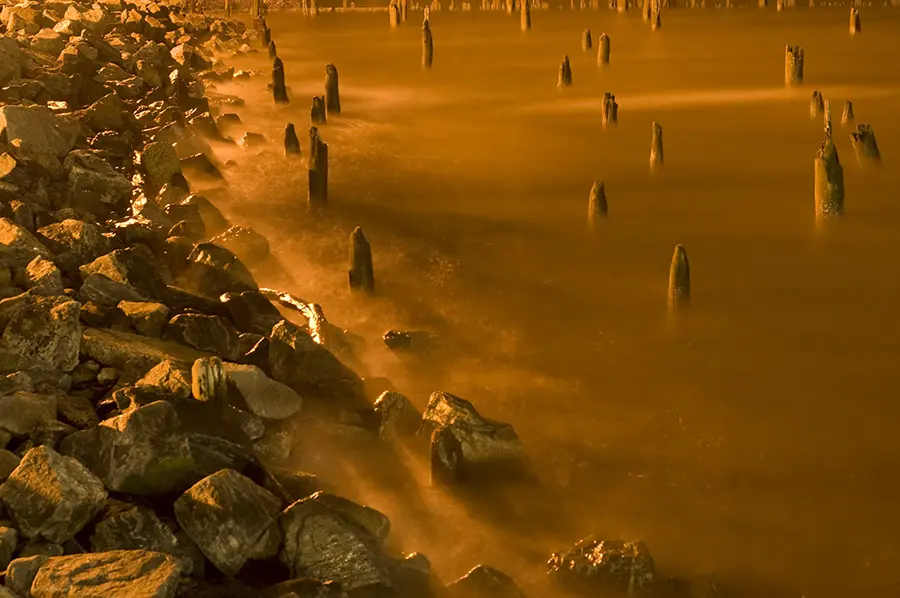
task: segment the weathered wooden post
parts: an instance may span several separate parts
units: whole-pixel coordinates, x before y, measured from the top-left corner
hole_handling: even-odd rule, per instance
[[[812,92],[812,95],[810,101],[810,118],[816,118],[820,112],[824,109],[824,99],[820,91],[817,89]]]
[[[816,216],[818,220],[842,215],[843,211],[844,195],[843,169],[839,161],[837,149],[830,134],[826,134],[825,138],[817,153],[814,164],[815,181],[814,185]]]
[[[263,47],[267,47],[271,41],[271,31],[269,27],[264,24],[263,27],[263,39],[262,43]]]
[[[572,85],[572,76],[569,58],[566,54],[559,68],[558,83],[558,87],[564,87]]]
[[[828,100],[824,100],[823,114],[824,118],[824,129],[827,134],[831,134],[832,126],[832,117],[830,101]]]
[[[399,7],[398,0],[391,0],[389,4],[388,10],[390,19],[390,24],[393,29],[399,26],[401,22],[400,8]]]
[[[328,145],[320,139],[317,127],[310,127],[310,150],[307,162],[309,177],[308,207],[314,209],[323,205],[327,202],[328,190]]]
[[[300,143],[294,127],[293,123],[288,123],[285,128],[284,137],[284,151],[286,156],[293,155],[300,155],[301,153]]]
[[[758,0],[758,4],[759,8],[767,8],[767,0]]]
[[[232,16],[232,12],[233,8],[232,3],[233,0],[224,0],[224,9],[225,17],[227,18],[231,18]]]
[[[803,48],[799,46],[795,46],[787,45],[785,53],[785,84],[788,86],[795,85],[799,85],[803,83],[803,74],[804,52]]]
[[[274,61],[275,58],[277,58],[277,49],[274,40],[271,40],[268,45],[268,48],[269,58]]]
[[[858,125],[856,130],[850,134],[851,142],[855,153],[860,164],[880,162],[880,153],[873,130],[869,124],[867,123]]]
[[[855,119],[854,113],[853,106],[851,101],[847,100],[845,103],[842,115],[842,119],[841,121],[843,125],[853,122]]]
[[[784,7],[784,0],[776,0],[776,10],[779,12],[783,11]]]
[[[642,21],[649,22],[652,14],[652,0],[643,0],[641,7],[641,13]]]
[[[592,222],[597,219],[607,216],[608,210],[607,199],[606,199],[604,183],[600,181],[594,181],[589,196],[589,202],[588,213],[589,221]]]
[[[686,250],[683,245],[676,245],[670,267],[668,290],[668,306],[670,311],[675,311],[687,308],[690,304],[691,295],[690,268],[688,257]]]
[[[401,23],[406,23],[408,16],[409,4],[409,0],[399,0],[400,19]]]
[[[427,18],[423,21],[422,32],[422,42],[423,46],[422,63],[424,67],[429,68],[432,66],[433,60],[433,39],[429,21]]]
[[[584,29],[581,42],[583,51],[586,52],[590,49],[592,49],[592,37],[590,29]]]
[[[280,58],[276,57],[273,64],[273,94],[275,103],[284,104],[289,103],[289,100],[286,89],[284,66],[282,61]]]
[[[661,126],[656,122],[652,122],[652,137],[650,157],[650,161],[651,171],[655,170],[661,167],[663,163],[664,154],[663,153],[663,132]]]
[[[325,103],[328,114],[341,114],[341,104],[340,100],[338,72],[334,63],[328,63],[325,67],[326,76],[325,81]]]
[[[349,285],[351,290],[364,292],[370,295],[375,294],[375,280],[371,247],[363,232],[362,228],[357,225],[350,237],[350,268],[348,274]]]
[[[850,7],[850,34],[855,35],[861,31],[861,25],[859,11],[857,7]]]
[[[627,12],[628,6],[628,0],[615,0],[616,2],[616,6],[619,13],[623,13]]]
[[[322,96],[313,96],[310,112],[310,123],[316,125],[322,125],[327,124],[326,107],[325,98]]]
[[[521,8],[520,26],[523,32],[527,32],[531,27],[531,15],[530,4],[531,0],[520,0]]]
[[[657,30],[661,28],[661,12],[659,8],[658,2],[654,2],[654,11],[651,17],[651,30]]]
[[[608,92],[605,92],[603,96],[601,109],[602,125],[605,129],[608,125],[613,126],[617,125],[617,112],[618,106],[615,99],[615,96]]]
[[[598,61],[598,65],[603,66],[608,65],[610,60],[610,38],[606,33],[602,33],[599,40]]]

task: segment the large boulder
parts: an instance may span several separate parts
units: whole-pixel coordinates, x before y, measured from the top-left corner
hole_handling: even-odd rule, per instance
[[[160,337],[168,321],[169,308],[163,303],[122,301],[118,304],[118,308],[128,317],[132,325],[137,332],[146,336],[156,338]]]
[[[39,425],[55,421],[57,417],[57,397],[53,395],[47,395],[24,391],[20,391],[0,396],[0,430],[5,431],[16,437],[26,437]]]
[[[117,550],[147,550],[167,554],[175,558],[181,566],[183,574],[191,574],[194,562],[188,557],[188,552],[173,532],[152,510],[142,507],[131,507],[117,510],[107,514],[95,525],[90,541],[91,552],[105,552]]]
[[[239,293],[227,293],[222,296],[222,303],[227,310],[231,320],[240,332],[258,334],[264,336],[268,335],[276,324],[284,318],[279,311],[265,295],[258,291],[246,291]]]
[[[148,246],[141,244],[137,244],[130,247],[115,250],[99,257],[90,263],[81,267],[80,271],[83,278],[95,272],[103,274],[115,281],[133,286],[149,297],[158,299],[167,297],[167,286],[172,278],[165,265],[156,257]],[[169,305],[168,301],[163,302]]]
[[[24,306],[13,315],[2,334],[2,339],[7,348],[31,364],[33,368],[47,368],[55,370],[70,371],[78,365],[79,346],[81,339],[81,329],[79,317],[81,304],[64,296],[50,297],[33,296],[28,298]]]
[[[626,592],[630,595],[638,595],[652,587],[656,580],[655,564],[645,544],[639,541],[601,540],[594,537],[589,537],[580,541],[568,550],[553,554],[548,562],[548,574],[550,578],[566,587],[594,593],[615,591]]]
[[[478,565],[457,580],[447,586],[446,595],[450,598],[525,598],[525,594],[508,575],[490,566]]]
[[[59,598],[63,597],[94,598],[111,598],[115,596],[127,596],[131,598],[175,598],[181,569],[173,557],[162,553],[145,550],[119,550],[110,552],[81,554],[50,558],[38,571],[31,588],[31,598]]]
[[[139,376],[143,376],[162,361],[170,360],[176,362],[189,364],[208,354],[180,344],[114,330],[84,327],[81,337],[81,353],[105,366],[113,367],[121,371],[130,371]]]
[[[233,292],[256,291],[258,287],[252,275],[245,265],[229,250],[210,243],[201,243],[196,245],[188,258],[188,268],[184,277],[191,289],[204,296],[219,298],[223,293]]]
[[[403,395],[395,391],[384,391],[375,402],[374,410],[379,417],[379,436],[385,440],[392,440],[410,437],[415,435],[421,422],[421,415],[411,401]]]
[[[302,399],[295,391],[286,385],[271,379],[260,369],[256,366],[225,363],[225,370],[229,379],[236,387],[251,413],[263,419],[278,420],[284,419],[292,416],[299,412],[302,406]]]
[[[78,293],[78,299],[83,303],[92,302],[97,305],[105,307],[116,307],[122,302],[141,302],[149,299],[131,285],[116,281],[100,272],[90,274],[86,277]]]
[[[69,189],[74,205],[94,212],[121,210],[128,206],[132,196],[131,182],[123,175],[117,171],[106,161],[87,150],[74,150],[67,155],[63,164],[68,177]]]
[[[181,343],[199,350],[215,354],[229,361],[236,361],[239,357],[239,341],[238,334],[230,322],[221,317],[187,313],[178,315],[172,318],[165,330],[164,337],[170,340]]]
[[[13,39],[4,36],[0,36],[0,87],[7,85],[11,80],[18,79],[21,75],[23,58],[24,58],[18,45]]]
[[[73,270],[109,252],[111,248],[109,239],[103,235],[103,229],[97,225],[74,219],[67,219],[61,222],[48,225],[41,228],[37,231],[46,241],[46,246],[57,254],[56,261]]]
[[[30,47],[33,51],[48,54],[54,56],[58,56],[65,48],[66,43],[64,37],[59,33],[49,28],[43,28],[30,39]]]
[[[27,452],[17,468],[0,488],[0,500],[14,519],[20,532],[28,538],[42,538],[50,542],[61,544],[71,538],[90,522],[106,500],[107,494],[101,481],[75,459],[65,457],[45,446],[40,446]]]
[[[236,225],[210,239],[211,243],[225,248],[232,252],[243,262],[251,265],[261,263],[269,257],[270,249],[268,240],[252,228]]]
[[[225,469],[205,478],[186,491],[174,504],[175,515],[180,525],[208,559],[223,573],[230,576],[237,574],[257,550],[257,544],[266,539],[281,510],[281,503],[275,496],[236,471]]]
[[[137,130],[137,123],[127,104],[113,92],[99,99],[83,112],[82,121],[86,127],[95,132],[110,130],[122,133]]]
[[[324,491],[318,491],[308,497],[309,498],[341,514],[366,530],[374,538],[379,541],[384,541],[390,533],[391,526],[389,518],[382,513],[370,507],[361,505],[349,499]]]
[[[4,266],[21,267],[26,265],[38,256],[47,259],[53,258],[50,251],[33,235],[26,229],[7,218],[0,218],[0,265]]]
[[[180,162],[177,154],[171,144],[163,141],[157,141],[146,145],[141,155],[141,162],[147,174],[148,182],[155,187],[159,188],[170,183],[174,175],[181,172]]]
[[[73,136],[68,136],[61,125],[61,121],[47,108],[42,106],[7,105],[0,107],[0,136],[8,140],[10,153],[19,161],[32,165],[53,176],[62,174],[62,165],[60,161],[74,146],[75,140]]]
[[[40,256],[38,256],[27,265],[25,272],[25,286],[32,291],[33,294],[38,295],[50,296],[61,295],[64,293],[64,287],[60,270],[53,262]]]

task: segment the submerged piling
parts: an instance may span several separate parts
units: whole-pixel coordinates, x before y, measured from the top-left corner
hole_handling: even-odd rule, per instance
[[[288,123],[285,128],[284,137],[284,151],[286,156],[293,155],[300,155],[301,153],[300,143],[293,123]]]
[[[820,112],[824,110],[824,99],[822,93],[817,89],[812,92],[810,103],[810,118],[816,118]]]
[[[799,85],[803,83],[803,74],[804,52],[803,48],[799,46],[793,46],[787,45],[785,52],[785,84],[789,86],[792,85]]]
[[[861,26],[859,11],[857,7],[850,7],[850,34],[854,35],[860,32]]]
[[[610,58],[610,38],[606,33],[602,33],[599,40],[598,63],[601,67],[609,64]]]
[[[608,92],[605,92],[602,101],[601,111],[602,123],[603,128],[605,128],[609,125],[613,126],[617,125],[617,112],[618,106],[615,100],[615,96]]]
[[[363,232],[362,228],[357,225],[350,237],[350,268],[348,274],[349,285],[351,290],[364,292],[370,295],[375,293],[375,281],[371,247]]]
[[[309,179],[308,208],[316,208],[327,202],[328,188],[328,145],[321,140],[316,127],[310,127],[310,146],[309,157],[307,161]]]
[[[572,77],[571,68],[568,55],[565,55],[559,68],[558,83],[558,87],[563,87],[572,85]]]
[[[531,26],[531,15],[530,4],[531,0],[520,0],[521,8],[520,26],[523,32],[530,30]]]
[[[277,50],[276,45],[274,40],[271,40],[268,45],[268,48],[269,58],[274,61],[275,58],[277,58]]]
[[[854,121],[855,119],[854,113],[853,106],[851,101],[847,100],[844,106],[841,122],[845,125]]]
[[[652,122],[652,137],[650,157],[650,161],[651,171],[660,168],[663,163],[663,132],[661,126],[656,122]]]
[[[428,18],[423,21],[422,30],[422,48],[423,46],[422,63],[425,68],[431,68],[433,61],[433,38]]]
[[[328,114],[341,114],[341,105],[339,91],[339,85],[338,72],[334,63],[328,63],[325,67],[326,78],[325,79],[325,101],[326,109]]]
[[[600,181],[594,181],[589,196],[588,216],[591,223],[597,219],[607,216],[608,212],[608,206],[605,191],[604,183]]]
[[[668,287],[668,306],[671,311],[683,309],[689,306],[691,297],[690,266],[686,249],[681,245],[676,245],[670,267]]]
[[[866,123],[858,125],[856,130],[850,134],[851,142],[858,161],[861,164],[876,162],[880,162],[880,153],[873,130],[869,124]]]
[[[814,170],[815,178],[814,187],[816,216],[818,220],[839,216],[843,213],[844,195],[843,169],[840,163],[837,150],[831,135],[826,135],[824,140],[817,153],[814,163]]]
[[[322,125],[327,124],[327,120],[325,98],[322,96],[313,96],[310,112],[310,123],[316,125]]]
[[[592,37],[590,29],[585,29],[582,34],[582,38],[581,42],[583,51],[586,52],[592,48]]]
[[[271,41],[271,29],[263,23],[263,35],[262,46],[267,47]]]
[[[290,102],[286,90],[284,66],[282,61],[280,58],[276,57],[273,64],[273,94],[275,103],[285,104]]]

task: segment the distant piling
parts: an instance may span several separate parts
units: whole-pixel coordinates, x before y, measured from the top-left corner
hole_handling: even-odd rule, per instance
[[[390,22],[390,26],[393,28],[399,27],[401,20],[400,8],[397,0],[391,0],[388,9],[389,16]]]
[[[690,305],[691,293],[690,266],[686,249],[681,245],[676,245],[670,267],[668,290],[668,306],[670,311],[675,311],[683,309]]]
[[[758,0],[758,4],[759,8],[767,8],[767,0]]]
[[[628,0],[615,0],[616,4],[616,7],[619,13],[623,13],[627,12],[628,8]]]
[[[313,96],[310,111],[310,123],[314,125],[322,125],[327,124],[326,105],[324,96]]]
[[[812,95],[810,101],[810,118],[816,118],[824,109],[824,99],[822,93],[817,89],[812,92]]]
[[[523,32],[527,32],[531,27],[531,13],[530,4],[531,0],[520,0],[521,8],[520,26]]]
[[[405,23],[408,19],[409,5],[409,0],[399,0],[399,4],[400,20],[401,23]]]
[[[285,75],[283,62],[280,58],[276,57],[273,64],[273,94],[275,103],[284,104],[289,103],[289,99],[287,93],[285,81]]]
[[[606,33],[602,33],[599,39],[598,60],[598,65],[603,66],[608,65],[610,60],[610,38]]]
[[[594,181],[589,196],[588,216],[589,222],[593,223],[596,219],[608,216],[608,206],[605,191],[604,183],[600,181]]]
[[[277,50],[276,45],[274,40],[271,40],[268,45],[268,48],[269,58],[274,61],[275,58],[277,58]]]
[[[582,34],[581,42],[583,51],[586,52],[592,48],[592,37],[590,29],[585,29]]]
[[[422,63],[424,67],[428,68],[432,67],[434,50],[433,43],[433,38],[428,18],[423,21],[422,30]]]
[[[795,85],[799,85],[803,83],[803,75],[804,53],[803,47],[787,45],[785,52],[785,84],[788,86]]]
[[[818,220],[839,216],[843,214],[844,192],[843,169],[840,163],[837,150],[831,135],[826,135],[824,140],[817,153],[814,163],[815,182],[814,187],[816,215]]]
[[[661,10],[659,0],[650,0],[652,9],[650,17],[651,25],[651,30],[657,30],[661,28]]]
[[[572,75],[569,57],[565,55],[559,68],[558,83],[558,87],[566,87],[572,85]]]
[[[823,105],[823,119],[824,129],[826,134],[831,134],[832,126],[832,118],[831,105],[829,100],[824,100]]]
[[[327,203],[328,191],[328,145],[320,139],[317,127],[310,127],[310,150],[307,162],[309,178],[308,208],[317,208]]]
[[[858,125],[856,130],[850,134],[851,141],[853,149],[859,163],[862,164],[880,162],[880,152],[876,140],[874,132],[869,124],[867,123]]]
[[[661,126],[656,122],[652,122],[652,138],[650,156],[650,163],[651,171],[656,170],[662,166],[664,160],[663,147],[663,132]]]
[[[845,103],[842,115],[841,121],[843,125],[846,125],[853,122],[855,119],[854,113],[853,106],[851,101],[847,100]]]
[[[267,26],[263,25],[263,40],[262,45],[267,48],[271,40],[271,29]]]
[[[784,7],[784,1],[782,0],[776,0],[776,10],[779,12],[783,11]]]
[[[859,11],[857,7],[850,7],[850,34],[855,35],[861,31],[861,25]]]
[[[224,13],[226,18],[230,19],[232,16],[233,4],[232,0],[224,0]]]
[[[643,0],[641,7],[641,13],[642,21],[646,23],[650,21],[652,13],[652,0]]]
[[[608,92],[605,92],[602,100],[601,115],[603,128],[617,125],[617,112],[618,106],[615,99],[615,96]]]
[[[349,286],[351,290],[364,292],[370,295],[375,293],[375,281],[371,247],[363,232],[362,228],[357,225],[350,237],[350,268],[348,274]]]
[[[296,133],[295,128],[293,123],[288,123],[285,128],[284,137],[284,151],[286,156],[295,155],[300,155],[301,151],[299,139]]]
[[[328,114],[341,114],[341,106],[339,90],[339,81],[337,67],[332,63],[328,63],[325,67],[326,78],[325,79],[325,99],[326,109]]]

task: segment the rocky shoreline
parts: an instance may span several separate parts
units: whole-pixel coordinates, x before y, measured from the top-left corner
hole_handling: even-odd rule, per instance
[[[248,76],[222,63],[225,56],[265,49],[264,34],[237,21],[184,12],[180,2],[103,0],[96,2],[27,1],[3,6],[0,16],[6,35],[0,41],[0,457],[0,598],[91,597],[462,597],[525,596],[510,577],[484,564],[447,586],[437,580],[424,553],[404,554],[390,543],[388,516],[341,496],[341,482],[297,471],[298,453],[319,442],[344,456],[406,447],[430,463],[432,483],[451,486],[475,480],[481,472],[508,471],[525,461],[523,445],[511,425],[484,419],[470,402],[441,391],[433,393],[423,414],[384,380],[364,380],[353,370],[355,338],[326,321],[320,307],[276,289],[259,288],[252,272],[270,258],[268,241],[252,229],[229,222],[214,203],[228,188],[209,142],[225,140],[219,125],[235,117],[221,110],[231,100],[207,94],[204,83]],[[549,559],[549,574],[570,586],[635,595],[695,596],[696,588],[661,580],[643,543],[588,539]],[[405,347],[405,333],[394,333],[384,342]],[[190,180],[211,182],[203,193],[192,192]]]

